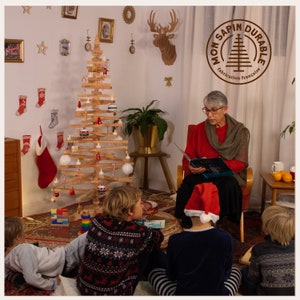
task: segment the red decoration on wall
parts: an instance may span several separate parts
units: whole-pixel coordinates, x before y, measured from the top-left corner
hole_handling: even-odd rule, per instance
[[[41,107],[44,104],[45,100],[45,93],[46,89],[44,88],[38,88],[38,103],[36,105],[37,108]]]
[[[28,152],[30,147],[30,143],[31,135],[30,135],[26,134],[28,135],[23,135],[23,146],[21,151],[24,155]]]
[[[23,114],[23,113],[27,111],[27,105],[26,107],[27,101],[27,96],[23,95],[20,95],[19,98],[19,107],[17,111],[16,110],[16,115],[19,116]]]

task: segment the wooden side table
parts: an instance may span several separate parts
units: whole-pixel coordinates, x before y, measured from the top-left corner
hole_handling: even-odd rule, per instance
[[[262,177],[263,181],[262,190],[261,209],[261,213],[263,212],[265,207],[266,193],[266,189],[267,185],[271,190],[272,192],[272,196],[271,205],[276,205],[276,202],[277,194],[284,193],[289,193],[294,194],[295,192],[295,186],[294,182],[288,183],[286,183],[282,181],[275,181],[271,173],[261,172],[260,175]]]
[[[163,152],[151,153],[152,154],[145,153],[133,152],[129,154],[133,159],[134,164],[135,164],[138,158],[144,158],[144,170],[143,185],[143,189],[148,189],[148,159],[151,158],[158,158],[160,162],[162,168],[170,191],[172,194],[176,192],[174,184],[167,164],[165,159],[168,154]]]

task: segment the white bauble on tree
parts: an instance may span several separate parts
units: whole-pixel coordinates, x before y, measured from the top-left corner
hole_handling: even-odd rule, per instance
[[[60,164],[66,166],[70,164],[71,162],[71,157],[68,155],[62,155],[60,158]]]
[[[126,163],[124,164],[123,164],[122,168],[122,172],[127,175],[130,175],[133,171],[133,167],[130,163]]]

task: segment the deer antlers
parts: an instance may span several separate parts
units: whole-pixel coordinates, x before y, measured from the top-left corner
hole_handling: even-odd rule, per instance
[[[168,26],[162,27],[161,24],[159,24],[157,25],[154,21],[156,13],[152,10],[149,18],[148,23],[151,32],[164,33],[172,32],[176,27],[179,21],[173,8],[171,12],[170,11],[171,21]]]
[[[171,12],[170,11],[171,21],[168,26],[163,26],[155,22],[155,17],[156,13],[154,13],[152,9],[150,16],[147,22],[150,28],[150,31],[154,33],[154,37],[153,44],[160,49],[164,63],[167,65],[171,65],[175,62],[176,58],[176,50],[174,45],[170,43],[170,39],[174,38],[174,34],[171,34],[175,29],[179,21],[173,8]]]

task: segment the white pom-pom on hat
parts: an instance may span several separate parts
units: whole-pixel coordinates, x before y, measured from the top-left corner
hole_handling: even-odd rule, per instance
[[[210,221],[217,222],[219,218],[220,208],[219,201],[219,197],[217,188],[215,184],[208,182],[210,183],[205,183],[199,184],[195,186],[192,194],[185,207],[184,213],[188,216],[192,217],[193,216],[199,216],[201,222],[206,223]]]

